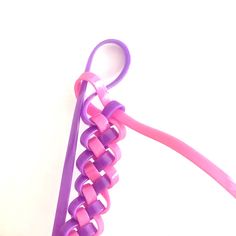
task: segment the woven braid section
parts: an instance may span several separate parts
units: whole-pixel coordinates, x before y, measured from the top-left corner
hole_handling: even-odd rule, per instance
[[[111,113],[112,112],[122,107],[122,105],[117,102],[110,102],[104,109],[103,111],[93,115],[90,119],[93,123],[81,134],[80,143],[86,148],[79,156],[76,162],[76,166],[81,173],[75,181],[75,188],[78,193],[78,197],[71,202],[68,209],[71,219],[67,221],[61,230],[61,236],[98,236],[102,234],[104,227],[101,215],[107,212],[110,207],[110,199],[108,190],[118,182],[117,170],[113,167],[120,158],[120,150],[117,142],[124,138],[125,134],[125,127],[119,123],[110,119]]]

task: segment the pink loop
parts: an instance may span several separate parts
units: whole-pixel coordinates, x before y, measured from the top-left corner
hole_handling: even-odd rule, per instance
[[[93,182],[94,182],[101,177],[100,173],[97,169],[92,162],[88,162],[85,167],[84,170],[85,173],[89,179]]]
[[[97,137],[95,137],[91,138],[88,142],[88,146],[95,156],[95,158],[97,158],[103,154],[106,150],[103,145],[99,140]]]
[[[76,96],[78,96],[80,91],[81,83],[81,81],[86,81],[90,83],[95,89],[100,100],[105,107],[110,101],[109,97],[108,96],[108,91],[105,85],[103,84],[101,79],[96,75],[90,72],[84,72],[79,78],[76,82],[74,87]]]
[[[91,117],[91,121],[94,122],[97,126],[100,132],[101,133],[102,133],[110,127],[109,122],[105,116],[103,114],[99,113]]]
[[[82,188],[82,192],[85,198],[87,206],[88,205],[89,205],[95,201],[97,200],[97,196],[96,192],[93,187],[92,185],[88,184],[84,185]]]
[[[80,227],[82,227],[90,222],[90,218],[85,208],[80,208],[77,212],[76,217]]]

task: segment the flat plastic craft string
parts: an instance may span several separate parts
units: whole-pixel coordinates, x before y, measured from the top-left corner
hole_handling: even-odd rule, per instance
[[[108,96],[108,89],[113,87],[122,80],[128,70],[130,62],[130,55],[128,49],[124,43],[118,40],[112,39],[108,39],[98,44],[92,52],[89,58],[85,69],[85,73],[80,76],[75,85],[75,91],[77,99],[71,129],[66,155],[61,182],[59,195],[52,236],[88,236],[93,235],[97,236],[101,234],[103,226],[100,217],[95,215],[95,208],[101,214],[105,213],[109,206],[109,197],[104,189],[112,187],[117,180],[112,183],[113,179],[105,180],[104,176],[100,176],[101,184],[96,181],[92,184],[98,195],[101,191],[108,204],[107,209],[98,201],[92,200],[98,205],[93,207],[94,214],[91,213],[92,206],[87,206],[87,210],[92,214],[89,215],[84,208],[79,209],[82,215],[78,218],[83,222],[92,215],[97,223],[98,229],[94,229],[90,223],[84,226],[77,225],[76,221],[73,219],[65,223],[68,207],[73,172],[77,145],[80,120],[83,119],[84,123],[90,125],[86,132],[82,134],[81,143],[85,147],[89,148],[87,143],[89,135],[95,133],[94,123],[90,118],[95,117],[99,114],[106,119],[106,116],[112,124],[117,125],[117,128],[121,133],[124,132],[123,125],[128,127],[136,131],[169,147],[185,157],[204,171],[214,179],[233,196],[236,198],[236,185],[227,174],[204,156],[182,141],[162,131],[152,128],[137,121],[126,114],[122,105],[115,101],[110,100]],[[123,68],[117,78],[107,86],[103,85],[99,77],[89,71],[91,66],[94,55],[99,48],[106,44],[114,44],[118,46],[123,50],[125,61]],[[115,150],[114,152],[119,149],[114,142],[119,140],[116,135],[114,129],[108,129],[108,123],[106,127],[110,132],[108,136],[100,137],[101,143]],[[77,183],[78,192],[82,194],[82,197],[74,200],[69,207],[69,212],[73,211],[73,204],[78,204],[78,199],[81,200],[81,205],[84,200],[83,194],[81,187],[88,179],[82,174],[78,179],[79,183]],[[88,159],[89,150],[87,150],[79,156],[77,165],[80,171],[84,171],[81,160]],[[92,84],[96,92],[90,96],[84,101],[87,84],[88,82]],[[97,95],[104,107],[102,111],[95,107],[90,101]],[[91,201],[93,190],[87,191],[91,186],[86,185],[84,189],[91,195],[84,193],[86,200]],[[106,168],[108,176],[112,176],[115,170],[112,167]],[[106,138],[113,136],[114,141],[110,146],[106,143]],[[96,159],[97,168],[105,165],[100,160],[100,165]],[[100,154],[95,145],[94,154],[99,156]],[[69,228],[73,229],[75,227],[77,231],[69,232]],[[95,175],[88,172],[92,179]],[[105,156],[103,156],[102,160],[105,160]],[[92,116],[89,118],[88,115]],[[107,155],[106,160],[108,160]]]
[[[63,170],[60,188],[57,206],[54,222],[53,231],[52,236],[58,236],[62,226],[65,222],[67,211],[70,193],[74,166],[76,152],[76,148],[78,139],[78,134],[83,103],[87,85],[87,81],[83,81],[81,86],[80,93],[78,94],[70,132],[66,155]],[[91,53],[89,57],[86,65],[85,72],[90,71],[91,66],[92,64],[93,58],[97,50],[102,46],[106,44],[114,44],[119,46],[123,50],[125,57],[125,61],[124,66],[122,70],[118,76],[114,81],[107,85],[107,88],[111,88],[121,81],[127,72],[130,64],[130,55],[128,49],[124,43],[118,40],[112,39],[108,39],[98,44]]]

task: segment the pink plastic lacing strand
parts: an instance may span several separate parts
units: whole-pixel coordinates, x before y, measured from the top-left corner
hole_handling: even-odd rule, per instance
[[[143,135],[155,140],[169,147],[185,157],[196,165],[204,171],[214,179],[222,186],[232,195],[236,198],[236,185],[230,177],[222,170],[204,156],[188,145],[182,141],[176,138],[175,137],[164,132],[148,126],[141,123],[129,116],[122,110],[117,110],[112,116],[112,118],[119,122]],[[96,90],[98,96],[102,103],[106,105],[111,101],[108,96],[107,89],[103,84],[102,81],[98,79],[97,75],[95,80],[93,76],[92,79],[88,81],[93,85]],[[98,113],[99,111],[91,102],[88,107],[88,113],[91,115]],[[75,90],[76,94],[78,93],[78,90]]]

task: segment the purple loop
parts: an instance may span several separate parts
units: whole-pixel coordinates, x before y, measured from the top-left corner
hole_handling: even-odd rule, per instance
[[[77,231],[79,226],[77,221],[73,219],[71,219],[68,221],[61,227],[60,232],[60,236],[68,236],[71,231],[75,229],[76,229]]]
[[[128,49],[126,45],[122,42],[118,40],[114,39],[108,39],[98,44],[94,49],[90,55],[89,59],[87,63],[85,71],[90,71],[92,60],[96,51],[102,46],[106,44],[114,44],[118,46],[123,50],[125,58],[125,61],[124,66],[120,73],[117,77],[116,79],[106,86],[109,89],[113,87],[119,83],[124,77],[128,70],[130,63],[130,54]],[[92,125],[94,125],[92,121],[88,118],[87,109],[87,108],[91,101],[96,95],[96,93],[94,93],[91,95],[85,100],[83,110],[81,114],[82,120],[83,120],[85,124]]]
[[[75,219],[76,219],[76,215],[79,208],[84,204],[85,204],[85,198],[81,196],[80,196],[76,198],[70,203],[70,204],[68,208],[68,211],[71,216]]]
[[[98,136],[98,138],[102,144],[106,147],[111,143],[119,137],[117,136],[119,136],[117,132],[114,128],[110,128],[106,130]]]
[[[91,219],[92,219],[96,216],[102,213],[105,209],[105,207],[100,200],[96,200],[98,201],[95,201],[91,204],[87,206],[86,210],[90,218]]]
[[[120,73],[117,77],[116,79],[106,86],[109,89],[115,86],[116,85],[123,79],[129,68],[130,62],[130,55],[129,51],[127,47],[124,43],[119,40],[113,39],[108,39],[99,43],[93,50],[90,55],[86,66],[85,71],[90,71],[91,66],[93,58],[97,50],[102,46],[108,44],[113,44],[118,46],[123,50],[125,58],[125,60],[123,68]]]
[[[105,190],[106,189],[108,189],[111,184],[110,179],[109,180],[108,176],[104,175],[105,176],[102,176],[94,182],[93,186],[97,194],[99,194]]]
[[[97,230],[96,228],[92,223],[88,223],[88,224],[79,229],[78,232],[80,236],[92,236],[96,234]]]
[[[97,126],[92,126],[90,127],[84,131],[81,135],[80,141],[83,146],[87,149],[89,149],[88,145],[88,141],[93,134],[95,134],[96,130],[97,131],[99,130],[95,127]]]
[[[88,150],[85,150],[85,151],[81,153],[76,162],[76,165],[80,172],[84,175],[85,175],[84,168],[86,164],[87,164],[89,160],[93,158],[94,156],[92,152]]]
[[[75,188],[78,193],[82,195],[83,195],[82,190],[83,185],[89,180],[87,176],[81,174],[76,180],[75,183]]]
[[[105,169],[105,168],[113,163],[115,159],[114,155],[109,151],[108,150],[105,152],[94,161],[94,165],[97,169],[99,172]]]
[[[112,116],[114,112],[120,109],[123,111],[125,111],[125,107],[121,104],[119,102],[112,100],[114,101],[109,102],[104,108],[102,112],[103,115],[107,117],[108,120],[111,116]]]

